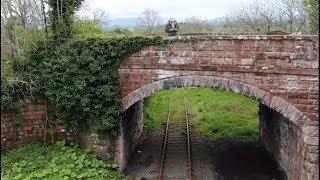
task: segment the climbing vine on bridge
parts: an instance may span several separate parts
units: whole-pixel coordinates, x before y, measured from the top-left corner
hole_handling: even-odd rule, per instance
[[[44,44],[40,44],[38,49],[34,52],[29,66],[31,71],[39,77],[38,82],[42,88],[40,91],[44,97],[48,98],[56,107],[58,118],[70,127],[80,131],[83,124],[86,129],[88,125],[92,132],[104,133],[105,132],[115,134],[121,119],[122,109],[120,93],[118,81],[118,70],[125,59],[129,57],[132,53],[136,52],[149,45],[162,43],[160,37],[121,36],[116,37],[106,36],[100,36],[98,37],[88,37],[76,38],[58,46],[46,44],[46,49]],[[50,51],[46,51],[49,47]]]

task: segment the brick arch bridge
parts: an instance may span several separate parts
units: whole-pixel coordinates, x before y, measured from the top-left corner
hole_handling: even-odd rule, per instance
[[[316,36],[205,36],[191,37],[187,36],[167,38],[171,43],[159,46],[150,46],[131,56],[127,60],[119,70],[123,106],[125,110],[141,100],[159,91],[173,87],[185,87],[189,86],[210,87],[230,91],[250,97],[260,102],[260,136],[267,150],[274,156],[282,170],[286,172],[288,179],[317,179],[319,167],[318,159],[319,141],[318,100],[319,88],[318,68],[319,56],[318,52],[319,44]]]

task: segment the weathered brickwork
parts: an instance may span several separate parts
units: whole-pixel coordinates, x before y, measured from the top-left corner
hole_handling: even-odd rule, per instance
[[[296,175],[287,177],[291,179],[313,179],[318,176],[318,155],[314,153],[318,151],[319,139],[318,131],[319,127],[318,97],[319,91],[318,65],[319,61],[319,44],[316,36],[219,36],[205,37],[171,37],[171,43],[161,46],[150,46],[131,56],[119,71],[120,83],[122,90],[124,110],[136,102],[159,91],[173,87],[184,87],[188,86],[209,87],[235,92],[255,99],[279,113],[295,128],[286,130],[295,132],[295,136],[287,141],[298,139],[296,144],[293,148],[298,148],[299,163],[288,166],[291,170],[284,168],[288,173],[295,171]],[[281,138],[288,137],[281,134]]]
[[[117,149],[117,153],[116,162],[119,166],[123,171],[126,167],[128,161],[135,149],[137,144],[138,144],[143,128],[144,121],[143,116],[143,100],[140,100],[129,108],[125,113],[125,115],[122,121],[121,127],[120,130],[119,143]]]
[[[47,132],[47,139],[52,138],[49,136],[53,135],[53,138],[62,137],[66,135],[65,129],[62,124],[51,117],[50,115],[53,110],[51,106],[46,104],[43,100],[39,100],[34,102],[28,101],[23,102],[19,108],[21,111],[21,113],[11,112],[1,113],[1,148],[6,151],[9,150],[26,145],[33,141],[39,141],[43,142],[45,132]],[[45,125],[50,123],[50,127]]]
[[[262,104],[259,105],[260,129],[260,140],[277,161],[282,170],[286,173],[288,179],[318,179],[318,175],[314,173],[312,177],[304,177],[304,173],[300,173],[300,169],[303,169],[304,159],[308,159],[310,163],[308,168],[310,172],[316,170],[318,161],[317,153],[311,153],[306,157],[301,155],[306,148],[304,146],[308,145],[301,140],[301,134],[296,125],[290,123],[288,119],[282,116],[281,114]],[[311,174],[308,175],[311,176]]]

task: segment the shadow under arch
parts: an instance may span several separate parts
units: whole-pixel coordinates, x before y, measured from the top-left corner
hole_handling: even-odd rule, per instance
[[[213,88],[221,90],[229,91],[238,94],[249,97],[256,100],[274,110],[278,112],[285,117],[292,123],[301,129],[309,124],[312,121],[298,109],[288,102],[279,97],[275,96],[270,93],[266,91],[253,86],[242,82],[220,77],[212,76],[189,75],[187,76],[175,76],[159,80],[155,82],[145,85],[122,98],[123,110],[127,110],[130,106],[143,99],[162,90],[173,88],[182,87],[200,87]]]

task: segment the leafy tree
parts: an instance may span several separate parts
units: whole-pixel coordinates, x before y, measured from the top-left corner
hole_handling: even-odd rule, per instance
[[[83,0],[49,0],[49,2],[48,3],[52,10],[50,12],[51,23],[51,27],[53,32],[53,38],[56,40],[60,41],[64,41],[67,39],[71,38],[73,34],[73,30],[72,26],[73,22],[73,17],[75,13],[75,12],[80,6]]]
[[[73,23],[74,33],[75,36],[84,35],[100,35],[104,34],[103,30],[102,29],[97,22],[98,21],[92,20],[78,20]]]

